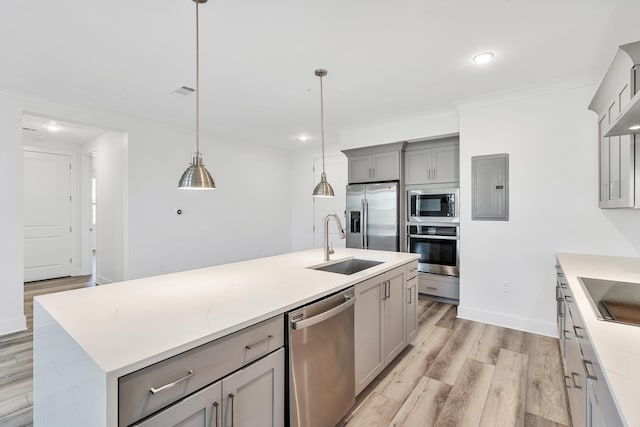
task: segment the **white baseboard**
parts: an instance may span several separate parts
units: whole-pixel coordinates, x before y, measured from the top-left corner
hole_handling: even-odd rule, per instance
[[[457,313],[459,318],[480,322],[536,334],[557,338],[557,325],[553,322],[546,322],[535,319],[528,318],[489,311],[459,305]]]
[[[10,333],[19,332],[27,329],[26,324],[26,318],[23,314],[19,316],[7,319],[0,320],[0,336],[5,335]]]

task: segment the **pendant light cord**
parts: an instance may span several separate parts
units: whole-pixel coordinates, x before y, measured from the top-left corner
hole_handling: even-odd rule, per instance
[[[200,95],[199,86],[199,13],[198,15],[199,8],[199,1],[197,0],[195,1],[196,7],[196,161],[200,154],[199,147],[199,123],[200,119],[199,102]]]
[[[323,173],[324,176],[325,174],[325,160],[324,137],[324,117],[323,94],[323,78],[324,77],[320,76],[320,81],[321,103],[321,115],[320,119],[321,123],[321,133],[322,151]]]

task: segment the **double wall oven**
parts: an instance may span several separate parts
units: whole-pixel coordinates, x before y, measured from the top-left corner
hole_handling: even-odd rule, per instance
[[[459,277],[459,241],[460,237],[458,207],[459,189],[409,189],[407,193],[407,252],[419,254],[419,271],[423,273],[429,273]]]

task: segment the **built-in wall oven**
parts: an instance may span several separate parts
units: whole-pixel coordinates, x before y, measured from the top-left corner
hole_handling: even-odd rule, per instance
[[[419,188],[421,189],[407,189],[407,216],[408,222],[433,222],[437,221],[450,222],[458,221],[459,214],[458,210],[459,188],[445,189]]]
[[[434,223],[430,224],[411,224],[407,225],[407,252],[419,254],[419,272],[447,275],[456,277],[459,276],[459,238],[460,236],[458,223]]]

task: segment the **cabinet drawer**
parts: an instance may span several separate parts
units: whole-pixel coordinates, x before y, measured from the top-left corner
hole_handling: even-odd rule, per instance
[[[418,276],[418,262],[417,260],[406,264],[406,279],[408,280]]]
[[[443,282],[432,280],[424,280],[420,277],[419,284],[419,292],[430,295],[446,298],[458,300],[459,298],[459,284],[455,283],[451,283]]]
[[[182,398],[280,347],[284,345],[284,316],[278,316],[222,338],[195,348],[140,370],[119,378],[119,395],[118,400],[119,426],[126,426]]]

